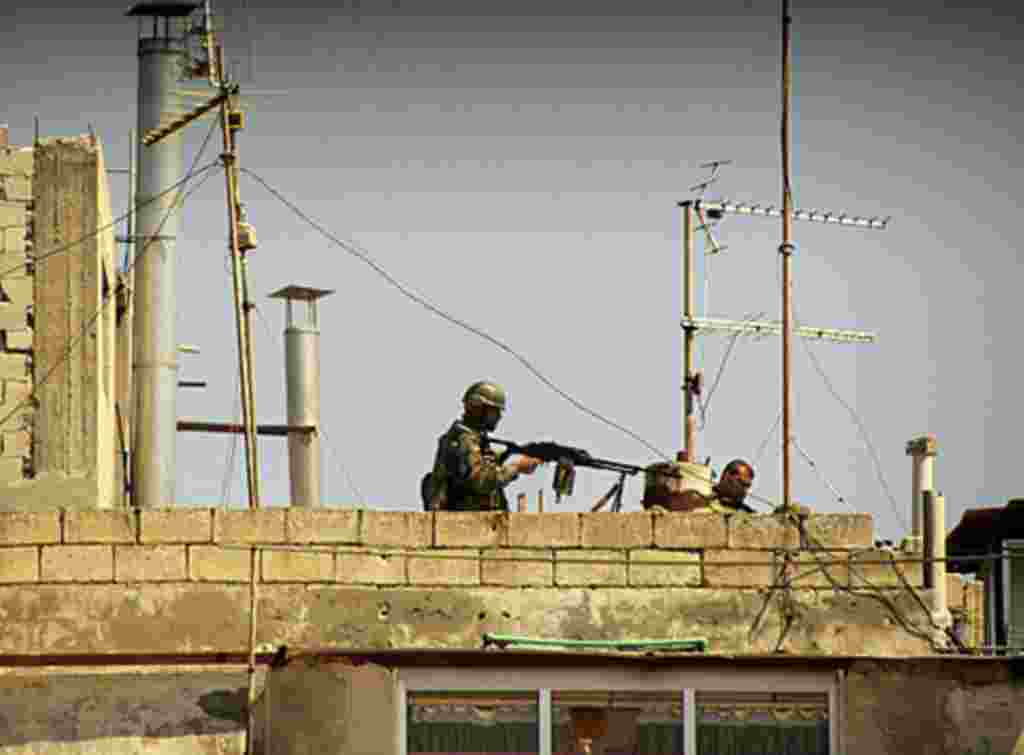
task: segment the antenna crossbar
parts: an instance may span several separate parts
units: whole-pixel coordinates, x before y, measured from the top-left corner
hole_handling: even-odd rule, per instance
[[[777,321],[741,321],[713,318],[692,318],[682,317],[680,326],[685,330],[762,336],[769,335],[777,336],[782,334],[782,324]],[[803,326],[794,329],[796,335],[811,340],[825,340],[835,342],[862,343],[872,343],[877,340],[876,332]]]
[[[877,230],[886,230],[891,217],[872,217],[852,216],[846,213],[817,210],[793,209],[791,217],[795,220],[801,220],[828,224]],[[729,214],[781,218],[782,210],[776,206],[745,202],[736,202],[725,200],[697,200],[679,202],[679,207],[688,204],[698,211],[703,210],[713,217],[717,214]]]

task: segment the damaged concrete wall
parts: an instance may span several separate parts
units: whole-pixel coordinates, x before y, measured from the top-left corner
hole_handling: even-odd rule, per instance
[[[107,177],[101,144],[93,136],[41,139],[34,149],[32,192],[34,246],[33,277],[22,282],[23,298],[33,304],[34,328],[32,348],[35,385],[35,407],[31,452],[33,479],[4,489],[2,508],[22,510],[68,507],[110,508],[115,504],[114,345],[115,304],[111,300],[116,282],[114,239]]]
[[[2,129],[4,134],[0,147],[0,422],[0,485],[21,480],[30,475],[33,407],[29,400],[32,387],[32,353],[33,331],[31,325],[33,297],[33,269],[29,259],[33,246],[33,216],[32,183],[34,162],[32,147],[11,147],[6,144],[6,129]]]
[[[698,514],[607,513],[497,514],[275,509],[252,511],[175,509],[132,512],[70,510],[34,513],[0,513],[0,653],[235,651],[247,649],[250,547],[259,547],[257,643],[298,648],[480,647],[484,632],[573,639],[659,639],[707,637],[713,653],[786,652],[890,656],[927,654],[933,650],[920,562],[903,554],[874,550],[869,515],[810,516],[802,528],[773,516]],[[812,537],[824,550],[801,549],[801,538]]]
[[[397,750],[397,733],[395,729],[397,706],[396,682],[392,671],[375,665],[352,665],[341,659],[327,660],[299,659],[269,674],[258,724],[257,752],[278,755],[393,755]]]
[[[845,751],[852,753],[868,752],[889,755],[1020,755],[1024,752],[1024,668],[1019,661],[999,661],[987,659],[930,659],[897,661],[857,661],[847,673]]]
[[[242,670],[176,669],[93,669],[60,671],[24,670],[0,672],[0,752],[4,755],[94,755],[112,753],[119,755],[240,755],[244,754],[247,677]]]

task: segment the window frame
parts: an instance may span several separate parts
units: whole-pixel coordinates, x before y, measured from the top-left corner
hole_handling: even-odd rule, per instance
[[[781,692],[818,692],[827,694],[829,717],[829,755],[842,755],[840,722],[843,715],[841,690],[842,672],[788,667],[777,670],[735,668],[727,665],[698,668],[603,667],[596,663],[592,668],[526,667],[517,668],[457,667],[448,666],[396,668],[397,703],[396,710],[397,755],[408,755],[406,726],[409,693],[422,691],[465,690],[502,690],[536,692],[538,701],[539,755],[552,755],[552,690],[585,690],[682,692],[684,696],[685,755],[697,755],[696,691],[742,691],[748,689],[770,689]],[[799,666],[799,659],[794,659],[794,666]]]

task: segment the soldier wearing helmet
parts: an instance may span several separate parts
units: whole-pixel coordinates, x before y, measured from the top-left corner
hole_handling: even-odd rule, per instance
[[[504,488],[521,474],[530,474],[541,464],[540,460],[524,456],[504,466],[498,464],[497,455],[489,446],[487,434],[496,429],[508,402],[504,388],[490,381],[480,381],[469,386],[463,397],[463,415],[439,439],[432,471],[422,480],[421,493],[426,510],[479,511],[508,511],[509,507]]]

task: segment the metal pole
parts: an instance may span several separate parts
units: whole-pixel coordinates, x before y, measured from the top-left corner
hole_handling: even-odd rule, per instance
[[[133,393],[134,397],[133,488],[135,506],[146,508],[168,507],[174,504],[176,469],[176,408],[178,360],[176,338],[175,250],[178,225],[180,189],[156,198],[181,178],[183,159],[183,145],[180,131],[141,152],[139,162],[139,182],[136,210],[136,233],[143,241],[134,258],[135,277],[133,339]],[[139,39],[138,131],[141,135],[160,127],[163,117],[173,109],[174,95],[186,53],[184,39],[168,36]]]
[[[694,380],[693,369],[694,347],[696,328],[691,325],[684,324],[683,375],[684,409],[684,423],[683,427],[684,445],[688,460],[692,462],[696,460],[696,419],[694,409]],[[685,201],[682,205],[683,213],[682,231],[683,239],[683,310],[684,322],[691,322],[694,316],[695,262],[694,257],[693,218],[694,212],[692,203]]]
[[[792,469],[791,462],[792,412],[791,400],[792,394],[791,354],[792,326],[792,279],[791,260],[793,251],[792,236],[792,201],[790,171],[790,22],[790,0],[782,0],[782,115],[781,138],[782,166],[782,243],[779,249],[782,259],[782,314],[783,328],[782,341],[783,345],[782,362],[782,403],[783,413],[782,430],[783,486],[783,505],[787,508],[791,506]]]
[[[239,212],[237,182],[237,157],[233,134],[229,121],[230,100],[226,99],[221,106],[221,121],[223,140],[223,159],[225,167],[229,232],[240,378],[239,382],[243,420],[245,428],[248,492],[249,509],[259,508],[259,491],[257,449],[251,389],[248,337],[248,317],[245,311],[246,298],[243,267],[238,238],[238,216]],[[218,47],[218,65],[223,63],[223,49]]]

